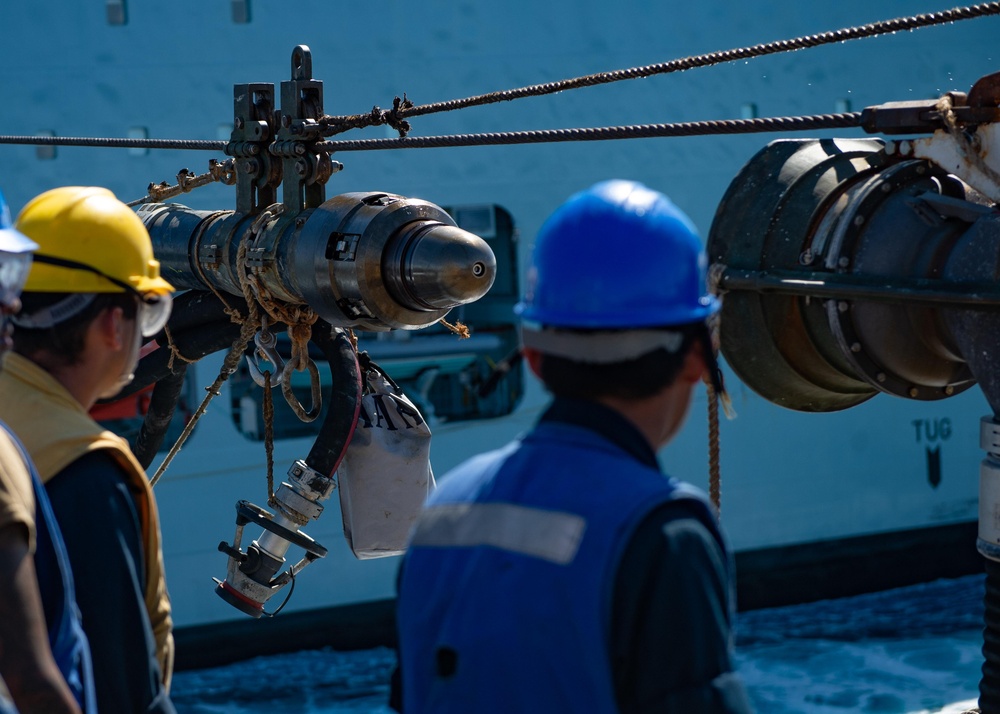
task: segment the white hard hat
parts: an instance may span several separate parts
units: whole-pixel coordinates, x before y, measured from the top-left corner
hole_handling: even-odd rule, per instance
[[[9,208],[1,191],[0,193],[0,251],[17,254],[37,250],[39,246],[14,228]]]
[[[38,244],[28,238],[13,227],[10,212],[2,193],[0,193],[0,303],[7,307],[16,305],[16,300],[25,284],[31,266],[32,252],[39,248]]]

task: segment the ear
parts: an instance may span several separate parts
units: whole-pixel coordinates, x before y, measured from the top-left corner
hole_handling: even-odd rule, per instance
[[[523,347],[522,350],[522,354],[530,369],[535,376],[541,379],[541,375],[540,373],[543,356],[539,351],[533,348]]]
[[[694,383],[701,381],[706,376],[707,370],[703,353],[703,344],[699,341],[695,341],[687,352],[678,379],[685,382]]]
[[[95,332],[101,344],[115,352],[125,348],[124,313],[122,307],[113,307],[102,310],[92,323],[91,330]]]

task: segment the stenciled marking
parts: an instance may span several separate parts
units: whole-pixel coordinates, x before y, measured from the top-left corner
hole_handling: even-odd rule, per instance
[[[915,430],[915,436],[917,444],[925,444],[928,483],[935,489],[940,485],[942,478],[942,463],[941,444],[951,438],[953,432],[951,419],[947,417],[933,419],[915,419],[911,423]]]

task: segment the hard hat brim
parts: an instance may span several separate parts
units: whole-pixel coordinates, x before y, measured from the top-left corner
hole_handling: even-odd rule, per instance
[[[11,253],[19,253],[32,252],[38,250],[39,245],[17,230],[13,228],[4,228],[0,230],[0,251]]]
[[[130,281],[136,291],[141,294],[150,294],[161,295],[171,293],[176,290],[171,284],[161,277],[156,277],[140,277],[134,281]]]

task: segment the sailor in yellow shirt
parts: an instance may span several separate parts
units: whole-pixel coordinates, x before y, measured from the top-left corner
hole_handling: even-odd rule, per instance
[[[10,712],[15,705],[22,714],[73,714],[96,711],[89,648],[79,620],[68,558],[46,494],[24,450],[6,424],[0,423],[0,712]],[[8,207],[0,194],[0,359],[11,346],[9,317],[20,308],[19,295],[30,270],[31,253],[39,246],[12,227]]]
[[[157,507],[146,476],[125,441],[100,426],[87,413],[98,399],[113,397],[131,380],[143,339],[162,331],[170,312],[172,287],[160,275],[148,234],[138,217],[106,189],[67,186],[49,191],[28,202],[16,221],[17,229],[40,245],[22,295],[23,308],[14,318],[14,352],[9,354],[0,377],[0,416],[19,436],[35,462],[63,532],[77,588],[77,598],[93,656],[98,710],[110,712],[175,712],[168,695],[173,657],[172,623],[163,570]]]

